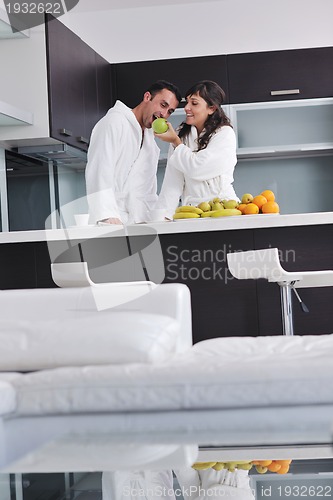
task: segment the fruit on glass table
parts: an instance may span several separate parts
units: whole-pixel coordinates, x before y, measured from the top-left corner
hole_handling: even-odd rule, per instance
[[[205,470],[211,468],[217,471],[222,471],[220,470],[225,469],[230,472],[234,472],[238,469],[250,471],[254,466],[257,473],[261,474],[265,474],[267,472],[275,472],[279,474],[286,474],[289,470],[290,465],[293,460],[245,460],[218,462],[198,462],[192,465],[193,468],[197,470]]]
[[[152,128],[155,133],[160,134],[161,134],[167,131],[168,130],[168,126],[167,122],[165,118],[156,118],[152,123]]]

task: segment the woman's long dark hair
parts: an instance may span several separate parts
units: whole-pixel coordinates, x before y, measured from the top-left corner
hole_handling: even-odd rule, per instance
[[[216,109],[212,115],[209,115],[204,125],[203,133],[198,139],[198,147],[197,151],[199,151],[206,148],[212,136],[216,131],[219,128],[224,125],[231,126],[230,120],[224,112],[221,106],[225,100],[225,93],[221,87],[216,82],[208,80],[204,80],[197,83],[188,90],[185,95],[186,98],[197,93],[204,99],[209,106],[215,106]],[[181,138],[186,138],[190,132],[191,126],[184,122],[180,125],[179,136]]]

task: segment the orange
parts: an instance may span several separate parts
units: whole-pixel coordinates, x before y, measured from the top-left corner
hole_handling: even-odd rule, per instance
[[[257,205],[253,203],[248,203],[244,209],[243,213],[244,215],[257,214],[259,213],[259,209],[258,205]]]
[[[293,461],[290,459],[282,459],[280,460],[275,460],[276,463],[283,465],[288,465]]]
[[[256,204],[259,208],[260,209],[263,205],[267,203],[267,199],[262,195],[256,195],[252,201],[252,203]]]
[[[263,196],[268,200],[266,201],[275,201],[275,195],[273,191],[269,190],[265,190],[260,194]]]
[[[280,469],[277,472],[277,474],[286,474],[289,470],[289,464],[287,465],[282,465]]]
[[[263,205],[262,205],[261,209],[262,213],[279,213],[280,209],[279,210],[279,205],[274,201],[268,201],[268,202]]]
[[[258,460],[259,464],[260,465],[265,466],[263,467],[268,466],[272,463],[272,460]]]
[[[281,469],[282,466],[274,461],[269,465],[267,466],[269,467],[267,467],[270,472],[276,472]]]
[[[248,204],[242,203],[238,205],[237,209],[241,211],[243,214],[244,212],[244,210],[247,205]]]

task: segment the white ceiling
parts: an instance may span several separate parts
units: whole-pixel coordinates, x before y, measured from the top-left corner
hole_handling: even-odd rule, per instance
[[[104,11],[122,9],[142,8],[147,7],[158,7],[170,5],[185,4],[190,4],[201,3],[204,1],[202,0],[132,0],[79,0],[78,4],[74,7],[73,11],[77,12],[89,12]],[[211,1],[224,2],[228,0],[209,0]]]
[[[312,0],[244,0],[79,0],[79,4],[59,19],[111,63],[235,53],[291,49],[326,46],[333,46],[333,32],[332,28],[333,10],[333,0],[315,0],[315,14]]]

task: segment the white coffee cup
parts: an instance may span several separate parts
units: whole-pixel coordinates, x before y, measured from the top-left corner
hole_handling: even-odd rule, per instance
[[[149,218],[150,222],[154,222],[163,221],[165,220],[166,210],[163,208],[159,208],[161,209],[154,209],[150,211]]]
[[[89,223],[89,214],[75,214],[74,216],[75,222],[77,226],[87,226]]]

